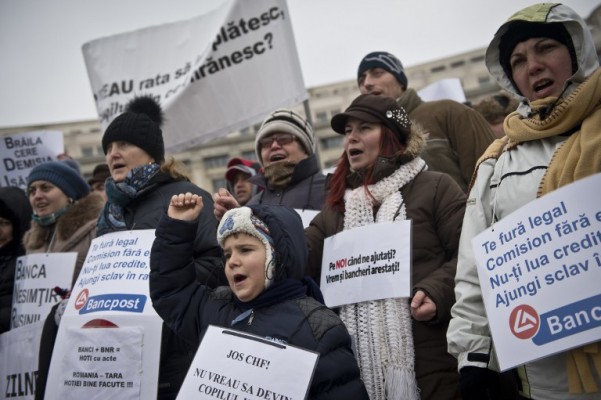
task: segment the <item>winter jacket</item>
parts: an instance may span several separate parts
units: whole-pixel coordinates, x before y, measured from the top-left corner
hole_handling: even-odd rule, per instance
[[[92,193],[77,201],[66,213],[59,217],[56,223],[50,227],[44,227],[32,221],[31,229],[27,231],[24,237],[24,244],[27,254],[53,252],[77,252],[76,262],[71,285],[75,283],[87,254],[91,242],[96,236],[96,221],[104,202],[99,195]]]
[[[329,309],[311,297],[305,295],[292,299],[287,299],[265,307],[253,308],[251,316],[231,325],[245,310],[238,306],[230,287],[211,289],[192,280],[193,270],[189,262],[195,222],[179,221],[165,216],[157,228],[151,256],[150,290],[154,308],[170,327],[196,347],[209,324],[235,329],[278,340],[291,345],[318,352],[319,358],[309,392],[309,399],[367,399],[367,393],[359,376],[359,370],[351,349],[351,339],[342,321]],[[279,216],[277,227],[263,216],[270,213],[276,214],[281,207],[263,207],[265,214],[255,214],[268,225],[281,261],[278,265],[289,270],[288,276],[300,276],[303,271],[306,246],[299,220],[294,223],[298,226],[297,232],[288,231],[290,216],[299,217],[288,208],[286,218]]]
[[[444,100],[424,102],[413,89],[407,89],[397,100],[398,104],[406,110],[410,118],[420,124],[428,134],[427,145],[421,156],[429,166],[429,170],[447,173],[454,179],[465,192],[475,168],[476,162],[482,154],[495,138],[494,134],[486,120],[476,111],[460,103],[450,100]]]
[[[465,204],[465,195],[455,182],[447,175],[437,172],[424,171],[420,173],[409,183],[400,190],[405,202],[407,219],[412,221],[412,273],[413,291],[422,290],[437,304],[437,315],[433,320],[426,322],[413,321],[413,335],[415,351],[415,366],[417,381],[422,399],[458,399],[458,378],[456,361],[447,352],[445,335],[454,298],[453,290],[458,244]],[[323,240],[342,231],[344,227],[344,214],[326,206],[314,219],[305,231],[309,250],[309,275],[319,280],[323,251]]]
[[[594,45],[585,23],[567,7],[561,5],[547,4],[541,15],[546,16],[546,21],[563,22],[572,37],[575,48],[579,69],[569,80],[571,84],[560,102],[544,120],[535,111],[530,118],[529,114],[542,106],[547,106],[556,99],[550,98],[530,103],[518,93],[500,65],[498,50],[499,37],[507,30],[508,22],[500,28],[487,51],[487,67],[504,89],[515,94],[522,102],[517,112],[510,114],[503,123],[507,137],[499,141],[489,149],[478,167],[474,183],[469,195],[460,243],[455,289],[457,301],[452,310],[452,318],[448,332],[449,352],[458,358],[460,369],[466,366],[498,369],[479,283],[475,258],[471,243],[472,239],[490,226],[494,220],[500,220],[537,198],[537,191],[548,172],[551,160],[560,157],[569,141],[583,135],[585,130],[597,137],[601,137],[601,90],[593,90],[594,96],[585,88],[600,87],[601,75]],[[522,393],[530,399],[601,399],[601,392],[586,394],[568,394],[567,351],[530,362],[519,368]],[[582,149],[582,156],[577,156],[582,165],[596,157],[594,168],[598,173],[601,169],[600,147],[598,143]],[[535,14],[530,13],[513,16],[518,19],[530,20]],[[523,128],[527,125],[536,127],[533,132],[528,132]],[[566,129],[551,134],[554,128],[559,126]],[[596,377],[597,386],[601,387],[601,381]],[[585,75],[591,77],[583,83]]]
[[[212,287],[225,283],[221,259],[222,252],[216,241],[215,235],[217,222],[212,212],[212,198],[206,191],[187,181],[175,181],[162,172],[156,176],[159,185],[152,190],[144,193],[132,201],[126,206],[124,215],[127,229],[139,230],[156,228],[161,217],[167,210],[171,197],[177,194],[190,192],[201,196],[205,206],[200,218],[203,223],[199,223],[193,237],[193,248],[188,257],[194,259],[195,273],[190,279],[207,284]],[[190,346],[171,331],[167,326],[163,324],[159,373],[158,392],[158,400],[175,399],[195,352],[196,348]],[[170,263],[171,259],[164,262]]]
[[[199,224],[195,238],[194,255],[196,266],[196,280],[212,287],[226,283],[222,265],[222,253],[215,237],[217,222],[211,210],[213,202],[210,194],[192,183],[187,181],[173,181],[169,179],[153,190],[132,201],[125,209],[125,220],[127,229],[155,229],[161,217],[167,209],[172,196],[177,194],[189,192],[202,196],[205,207],[201,215],[203,223]]]
[[[263,191],[253,196],[246,205],[260,204],[277,205],[284,205],[295,209],[320,210],[324,203],[324,195],[325,175],[321,172],[315,155],[312,155],[296,164],[289,186],[282,190],[271,188],[264,175],[260,173],[249,179],[249,182],[259,186]]]
[[[22,189],[15,187],[0,188],[0,212],[3,217],[11,221],[13,229],[13,240],[0,249],[0,333],[7,332],[10,328],[10,322],[16,262],[17,258],[25,254],[25,250],[22,243],[23,236],[29,227],[32,215],[32,209],[27,197]]]
[[[50,227],[44,227],[32,221],[30,230],[25,233],[24,244],[27,254],[51,252],[77,252],[76,262],[71,285],[75,283],[87,255],[91,242],[96,236],[96,221],[101,210],[104,202],[100,195],[91,193],[78,201]],[[58,331],[54,316],[58,305],[54,305],[46,319],[42,331],[39,351],[38,370],[38,377],[35,396],[36,400],[43,399],[54,345]]]

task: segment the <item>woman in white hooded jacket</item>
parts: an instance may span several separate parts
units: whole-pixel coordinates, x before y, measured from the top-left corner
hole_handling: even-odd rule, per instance
[[[498,385],[497,367],[481,290],[471,240],[490,226],[531,201],[562,186],[601,171],[601,72],[593,40],[583,19],[567,6],[553,3],[530,6],[514,14],[496,33],[486,52],[486,64],[490,72],[504,89],[513,94],[520,102],[518,109],[504,120],[505,137],[492,144],[479,161],[469,194],[461,236],[455,286],[456,301],[447,335],[449,352],[458,358],[463,399],[495,398],[493,386]],[[528,363],[518,368],[520,392],[525,397],[535,399],[601,399],[601,353],[589,356],[599,358],[596,363],[591,359],[577,365],[574,361],[574,349]],[[601,352],[600,342],[591,346]]]

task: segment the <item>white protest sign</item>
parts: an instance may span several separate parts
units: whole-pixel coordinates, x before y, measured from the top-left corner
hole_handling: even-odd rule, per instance
[[[39,346],[41,334],[44,322],[40,322],[13,329],[0,335],[0,397],[4,399],[12,399],[33,400],[35,394],[38,371],[38,364]]]
[[[299,215],[301,217],[302,223],[304,228],[308,227],[313,219],[319,212],[320,211],[312,210],[295,209],[295,210]]]
[[[307,98],[287,6],[285,0],[270,0],[238,1],[230,0],[224,2],[211,12],[188,20],[157,26],[99,39],[84,44],[83,52],[102,127],[106,128],[113,118],[122,112],[126,103],[135,95],[146,94],[151,95],[160,102],[165,113],[165,123],[162,128],[167,151],[176,152],[259,122],[276,108],[296,105]]]
[[[0,154],[2,161],[0,164],[0,187],[14,186],[25,189],[27,185],[27,177],[32,168],[38,165],[46,162],[55,160],[58,155],[64,152],[63,133],[59,131],[32,131],[2,137],[0,141]]]
[[[209,325],[178,395],[177,399],[182,400],[196,398],[235,399],[306,399],[319,354],[308,350],[271,341],[251,334],[217,327]]]
[[[44,320],[53,306],[61,300],[60,296],[53,289],[58,286],[63,289],[70,289],[77,256],[75,252],[66,253],[39,253],[18,257],[16,264],[11,319],[11,329],[38,322]]]
[[[334,307],[342,305],[389,298],[411,297],[411,220],[402,221],[379,223],[344,231],[324,240],[324,246],[321,273],[321,288],[327,307]]]
[[[447,78],[432,83],[417,92],[423,101],[432,101],[448,99],[462,103],[467,102],[460,78]]]
[[[105,399],[123,393],[124,398],[135,398],[139,399],[156,398],[157,388],[162,322],[152,307],[148,286],[150,249],[154,240],[154,230],[135,230],[107,234],[93,240],[60,324],[50,369],[46,394],[48,398]]]
[[[527,204],[473,239],[472,243],[477,262],[482,294],[500,366],[503,370],[562,351],[601,339],[601,230],[601,207],[598,197],[598,190],[601,185],[601,173],[564,187]]]
[[[57,361],[61,364],[60,368],[65,371],[72,371],[71,375],[65,378],[59,387],[57,399],[104,399],[109,398],[107,394],[117,395],[119,399],[128,400],[140,399],[142,368],[142,354],[143,332],[141,328],[131,327],[125,327],[114,329],[82,329],[71,327],[65,331],[65,337],[69,343],[77,344],[67,349],[67,353]]]

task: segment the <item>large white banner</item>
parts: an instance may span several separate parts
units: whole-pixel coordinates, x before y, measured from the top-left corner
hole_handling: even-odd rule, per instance
[[[27,177],[29,173],[36,165],[55,160],[58,155],[64,152],[63,133],[59,131],[32,131],[11,135],[3,136],[0,141],[0,156],[3,160],[0,164],[0,187],[15,186],[25,189],[27,185]]]
[[[126,103],[135,95],[148,94],[159,100],[165,113],[166,120],[163,129],[166,151],[176,152],[258,122],[276,108],[296,105],[307,98],[287,7],[285,0],[255,0],[251,1],[229,0],[212,12],[189,20],[152,27],[96,40],[84,44],[83,53],[103,130],[123,110]]]
[[[56,399],[84,399],[88,400],[116,398],[125,399],[147,399],[156,398],[158,377],[160,342],[162,321],[153,309],[149,296],[148,287],[150,250],[154,239],[154,230],[137,230],[107,234],[93,240],[61,321],[52,357],[45,398]]]
[[[601,205],[597,192],[601,186],[601,173],[564,187],[540,198],[519,209],[473,239],[472,243],[476,257],[482,294],[500,366],[503,370],[568,349],[601,340]]]

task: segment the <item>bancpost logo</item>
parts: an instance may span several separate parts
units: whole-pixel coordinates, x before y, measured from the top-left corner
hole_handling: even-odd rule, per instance
[[[78,295],[75,302],[75,308],[79,311],[79,315],[84,314],[106,311],[115,311],[135,313],[142,313],[146,302],[146,296],[138,294],[121,294],[117,293],[94,296],[90,296],[88,290],[84,288]]]
[[[512,310],[509,320],[511,331],[517,338],[525,340],[531,339],[534,344],[540,346],[568,337],[596,329],[601,333],[601,295],[595,295],[545,312],[539,315],[535,309],[528,305],[521,305]]]
[[[524,304],[516,307],[510,314],[510,329],[515,336],[520,339],[530,339],[538,332],[540,325],[540,318],[536,310],[528,305]]]
[[[87,288],[81,291],[76,298],[74,306],[76,310],[80,310],[86,303],[89,297],[89,292]]]

